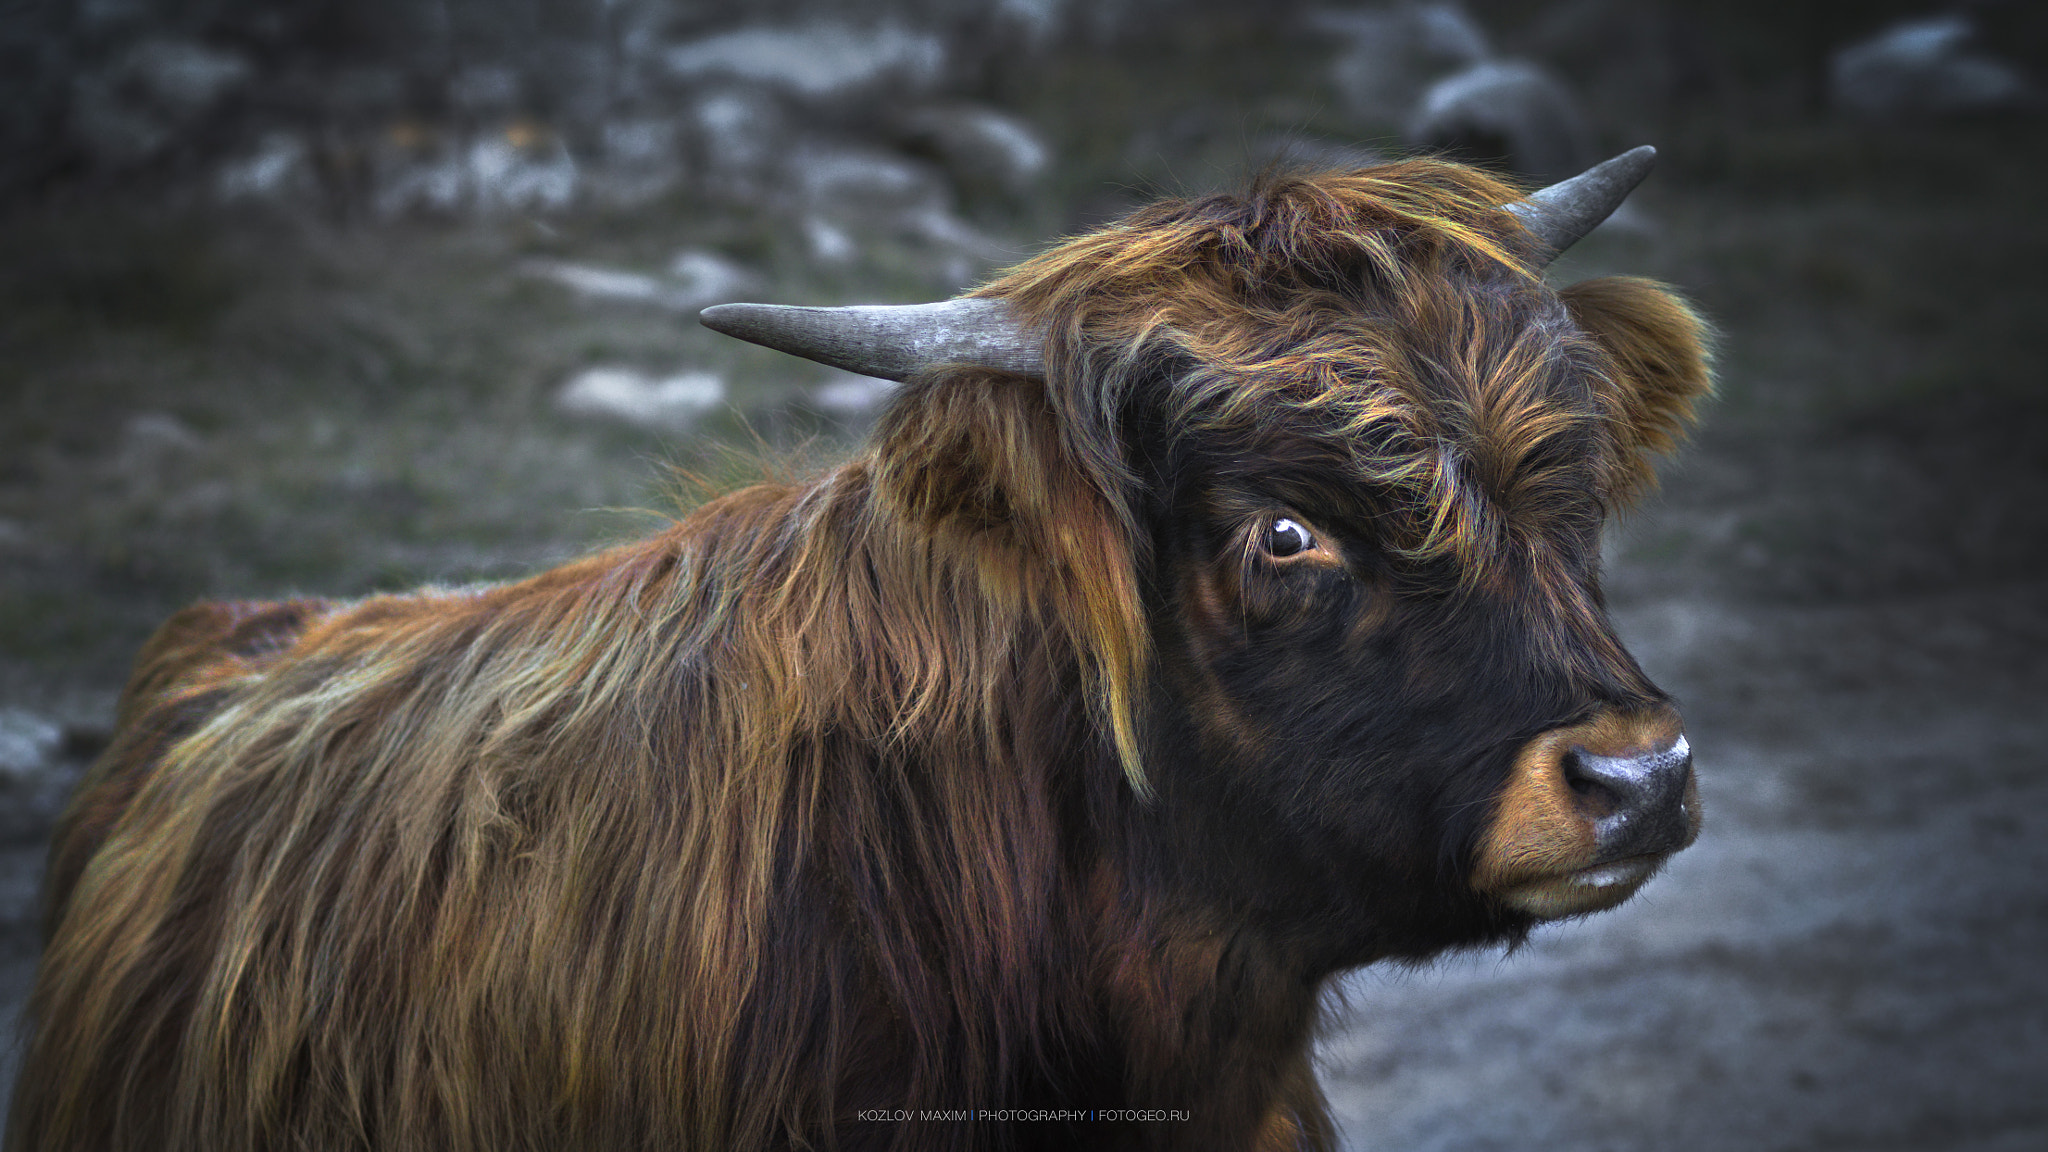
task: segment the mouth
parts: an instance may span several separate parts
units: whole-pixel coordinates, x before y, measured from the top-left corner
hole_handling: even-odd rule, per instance
[[[1634,856],[1527,881],[1500,892],[1499,898],[1511,907],[1542,919],[1555,919],[1597,912],[1616,906],[1632,895],[1663,865],[1669,853]]]

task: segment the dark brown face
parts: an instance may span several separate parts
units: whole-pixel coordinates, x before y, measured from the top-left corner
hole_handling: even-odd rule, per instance
[[[1151,462],[1164,496],[1153,509],[1153,631],[1162,674],[1153,717],[1155,784],[1200,858],[1201,884],[1339,968],[1384,956],[1423,956],[1452,945],[1515,937],[1536,922],[1615,906],[1696,835],[1700,812],[1678,714],[1620,647],[1600,606],[1596,572],[1600,508],[1591,491],[1554,493],[1547,537],[1501,540],[1484,580],[1460,581],[1460,556],[1410,557],[1389,534],[1399,494],[1330,484],[1328,464],[1276,437],[1263,445],[1181,445]]]

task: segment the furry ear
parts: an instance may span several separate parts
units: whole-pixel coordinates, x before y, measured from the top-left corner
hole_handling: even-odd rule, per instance
[[[883,416],[873,438],[877,488],[883,503],[925,541],[935,559],[965,568],[990,602],[1023,614],[1048,614],[1081,655],[1126,774],[1141,795],[1147,791],[1139,759],[1135,709],[1148,663],[1149,643],[1138,593],[1133,545],[1105,497],[1067,448],[1043,382],[991,369],[957,367],[921,375],[908,383]]]
[[[931,374],[910,381],[882,418],[876,432],[878,479],[882,493],[899,512],[934,535],[967,538],[995,536],[1003,543],[1028,547],[1037,544],[1048,517],[1056,515],[1067,484],[1052,413],[1038,381],[990,370],[968,368]]]
[[[1618,453],[1609,487],[1611,500],[1625,507],[1655,486],[1651,457],[1674,450],[1695,418],[1695,405],[1712,392],[1712,335],[1706,323],[1683,299],[1663,285],[1642,278],[1612,277],[1589,280],[1565,288],[1558,293],[1578,325],[1598,342],[1614,361],[1615,375],[1602,386],[1603,398],[1613,416]]]

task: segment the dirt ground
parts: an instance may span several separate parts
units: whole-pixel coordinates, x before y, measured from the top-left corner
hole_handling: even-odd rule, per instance
[[[2048,1146],[2048,459],[2048,396],[2042,391],[2040,129],[2030,121],[1894,134],[1811,126],[1731,144],[1709,131],[1672,141],[1636,229],[1593,239],[1558,278],[1621,270],[1662,276],[1694,293],[1724,329],[1725,394],[1656,501],[1614,532],[1611,594],[1621,627],[1650,671],[1684,703],[1708,815],[1702,840],[1621,911],[1544,930],[1522,950],[1354,975],[1322,1048],[1325,1083],[1357,1150],[1938,1149],[2008,1152]],[[257,222],[148,218],[106,222],[72,211],[6,223],[0,298],[0,700],[65,728],[70,769],[105,727],[124,660],[154,621],[189,597],[363,590],[524,572],[645,522],[603,509],[661,504],[661,458],[716,472],[697,437],[738,437],[738,419],[720,416],[693,434],[652,433],[565,419],[548,402],[563,375],[594,356],[712,365],[735,374],[739,412],[784,440],[801,370],[719,347],[664,314],[593,307],[518,273],[533,254],[615,259],[702,240],[653,225],[522,232],[511,225],[348,236]],[[0,1027],[16,1012],[34,967],[33,896],[50,796],[18,791],[0,850]],[[140,268],[175,299],[108,295]]]

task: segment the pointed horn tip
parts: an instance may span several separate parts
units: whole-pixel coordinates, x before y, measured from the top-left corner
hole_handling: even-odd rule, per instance
[[[1560,195],[1583,196],[1580,190],[1598,187],[1615,190],[1622,199],[1646,178],[1654,167],[1659,152],[1654,146],[1645,144],[1628,150],[1590,167],[1576,176],[1568,178],[1531,194],[1528,200],[1537,201]]]
[[[1654,161],[1658,154],[1658,149],[1654,145],[1644,144],[1630,149],[1613,158],[1615,160],[1629,161],[1633,163],[1649,163]]]
[[[1653,146],[1642,145],[1613,157],[1570,178],[1530,194],[1526,199],[1507,206],[1549,251],[1536,267],[1541,268],[1608,218],[1649,174],[1658,152]]]
[[[704,327],[729,335],[736,335],[734,329],[744,327],[748,318],[760,315],[757,310],[777,306],[746,303],[726,303],[705,307],[699,311],[699,321]]]
[[[1659,152],[1654,146],[1645,144],[1626,151],[1596,166],[1591,171],[1611,172],[1618,177],[1637,184],[1647,176],[1654,166]]]

